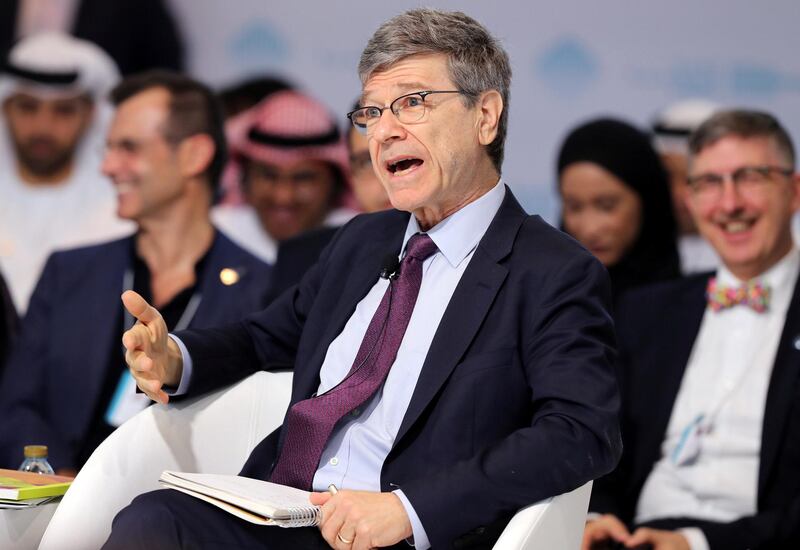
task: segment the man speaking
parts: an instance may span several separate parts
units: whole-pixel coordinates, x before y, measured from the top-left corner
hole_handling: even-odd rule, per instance
[[[295,366],[291,405],[282,427],[255,448],[240,474],[322,492],[333,482],[341,491],[311,495],[324,515],[320,528],[277,529],[254,526],[173,490],[142,495],[116,517],[107,548],[182,548],[222,545],[246,548],[368,548],[412,544],[419,548],[490,547],[516,509],[575,488],[613,469],[622,448],[617,423],[618,397],[612,368],[614,339],[608,308],[610,291],[606,272],[585,250],[535,216],[527,216],[500,178],[511,72],[507,55],[484,27],[464,14],[422,9],[396,16],[378,29],[362,54],[359,70],[363,86],[360,107],[348,115],[357,129],[368,135],[372,162],[396,210],[360,216],[342,228],[307,275],[267,309],[234,326],[213,330],[184,331],[170,338],[158,312],[132,292],[122,296],[126,306],[141,322],[123,336],[129,365],[141,389],[154,400],[167,402],[168,393],[194,395],[228,384],[257,370]]]

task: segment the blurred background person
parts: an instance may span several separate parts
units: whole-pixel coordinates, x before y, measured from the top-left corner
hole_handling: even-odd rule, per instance
[[[118,107],[109,132],[103,168],[117,192],[117,214],[136,223],[137,231],[133,236],[89,247],[57,252],[49,259],[22,324],[19,341],[9,359],[0,390],[0,466],[15,467],[26,443],[34,442],[48,445],[51,465],[66,474],[79,469],[93,450],[122,422],[149,404],[149,399],[138,393],[126,367],[120,337],[134,320],[125,315],[119,295],[132,288],[160,305],[169,329],[209,327],[234,322],[260,307],[268,282],[268,266],[227,239],[211,225],[209,213],[227,153],[221,113],[211,90],[192,79],[165,71],[131,76],[114,89],[112,97]]]
[[[4,128],[0,128],[0,269],[5,277],[18,311],[23,313],[47,256],[55,249],[97,242],[130,232],[133,227],[115,217],[113,191],[99,172],[101,144],[110,110],[104,97],[119,78],[112,60],[98,46],[62,34],[48,33],[21,40],[11,51],[0,80],[0,91]]]
[[[618,349],[618,371],[622,400],[621,417],[624,451],[615,472],[594,482],[589,509],[593,512],[585,531],[582,549],[631,548],[659,550],[786,550],[800,548],[800,381],[798,328],[800,324],[800,254],[791,236],[791,218],[800,208],[800,184],[793,142],[780,122],[768,113],[750,110],[718,111],[690,136],[689,209],[701,234],[710,242],[723,262],[717,270],[633,291],[621,300],[615,315]]]
[[[562,144],[557,160],[558,188],[562,201],[562,228],[579,241],[608,268],[616,299],[627,290],[638,285],[675,278],[681,274],[676,241],[676,225],[671,206],[667,175],[647,135],[626,122],[602,117],[583,124],[571,131]]]
[[[294,89],[293,85],[288,81],[277,76],[269,75],[253,76],[224,87],[217,92],[220,99],[224,118],[227,120],[253,107],[275,92]]]
[[[164,0],[56,0],[3,0],[0,4],[0,53],[4,56],[16,40],[45,32],[56,32],[68,34],[97,44],[113,58],[123,75],[154,68],[183,69],[183,42],[170,10]]]
[[[294,88],[289,82],[276,76],[263,75],[249,78],[232,84],[219,90],[218,95],[223,111],[223,115],[226,121],[253,107],[275,92],[290,90]],[[238,205],[245,203],[237,171],[232,169],[229,176],[224,174],[222,180],[222,195],[219,200],[220,204]]]
[[[677,102],[667,107],[657,115],[652,124],[653,144],[660,156],[669,177],[673,209],[678,228],[678,247],[681,264],[681,270],[684,275],[716,269],[719,264],[719,258],[711,245],[699,233],[686,204],[688,191],[688,142],[690,134],[714,113],[719,108],[718,104],[705,100],[691,99]]]
[[[324,248],[332,238],[338,227],[324,227],[302,233],[284,241],[280,244],[272,273],[270,291],[268,298],[269,303],[284,291],[298,282],[309,268],[316,262]],[[352,124],[348,124],[346,130],[352,189],[356,205],[359,210],[368,213],[392,208],[387,192],[374,171],[370,156],[367,136],[358,132]],[[360,107],[357,102],[352,109]]]
[[[282,91],[271,95],[267,99],[228,122],[227,132],[231,154],[232,173],[237,174],[246,204],[238,206],[224,205],[217,207],[213,214],[214,222],[236,242],[270,264],[275,262],[279,243],[307,231],[325,226],[339,226],[356,213],[351,207],[350,176],[347,150],[344,139],[335,120],[324,106],[311,97],[296,91]]]
[[[358,132],[352,124],[348,124],[347,139],[352,186],[357,206],[364,212],[374,212],[387,209],[392,207],[385,189],[374,171],[370,156],[367,136]],[[360,106],[357,101],[351,109],[356,109]]]

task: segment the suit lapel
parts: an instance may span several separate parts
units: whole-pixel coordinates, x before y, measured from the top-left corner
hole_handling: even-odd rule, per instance
[[[800,313],[800,286],[796,282],[793,295],[786,317],[769,384],[763,422],[758,492],[759,505],[764,494],[765,487],[771,476],[771,470],[775,463],[783,440],[783,434],[788,414],[792,405],[794,390],[800,370]]]
[[[395,439],[396,446],[444,384],[474,338],[508,273],[508,269],[499,262],[511,252],[518,231],[527,216],[507,187],[506,196],[486,233],[479,244],[453,294],[437,329],[424,363],[410,403]]]
[[[90,321],[90,329],[84,341],[93,343],[85,346],[85,363],[81,363],[89,372],[88,377],[86,371],[81,374],[87,381],[87,394],[94,400],[99,395],[108,370],[108,361],[111,356],[111,346],[120,346],[120,371],[123,365],[121,342],[122,334],[114,334],[118,327],[118,320],[122,314],[122,304],[120,298],[123,288],[123,281],[125,270],[131,267],[130,256],[131,239],[125,239],[115,243],[111,249],[103,255],[102,264],[98,269],[93,269],[86,275],[92,277],[92,281],[84,286],[91,291],[91,299],[84,300],[76,310],[83,311],[86,320]],[[91,407],[85,407],[87,415],[91,412]],[[107,270],[102,266],[109,266]]]
[[[640,355],[648,359],[631,365],[638,370],[629,374],[635,381],[625,391],[631,395],[631,399],[644,399],[636,409],[641,414],[653,414],[647,424],[648,428],[638,434],[637,450],[633,451],[640,458],[635,461],[631,478],[633,485],[640,488],[661,455],[661,447],[694,344],[698,335],[706,307],[705,292],[708,276],[697,276],[676,289],[676,293],[666,298],[668,303],[656,305],[654,314],[661,318],[655,339],[633,344],[646,346],[646,351]]]
[[[225,302],[231,299],[240,299],[238,294],[225,292],[227,288],[235,288],[236,283],[230,286],[226,286],[221,282],[220,275],[221,270],[227,268],[239,272],[240,278],[245,275],[243,266],[236,265],[227,252],[231,249],[226,246],[226,238],[219,231],[215,231],[215,236],[199,281],[196,288],[201,300],[197,310],[190,321],[188,326],[194,328],[214,326],[222,322],[219,317],[232,310],[232,304]]]
[[[666,315],[662,328],[673,336],[664,340],[668,343],[665,349],[658,349],[659,353],[671,353],[664,356],[663,360],[653,363],[664,367],[649,370],[644,380],[649,382],[653,385],[641,394],[655,400],[653,405],[657,415],[655,429],[651,431],[658,437],[659,447],[667,428],[674,404],[682,382],[689,359],[701,326],[706,307],[705,290],[707,283],[707,277],[699,277],[686,287],[672,307],[659,310],[658,315]]]

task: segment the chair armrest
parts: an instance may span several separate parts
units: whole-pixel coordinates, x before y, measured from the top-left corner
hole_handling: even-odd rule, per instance
[[[563,550],[576,550],[580,547],[591,493],[592,481],[570,492],[533,504],[518,511],[509,523],[494,546],[494,550],[534,550],[552,548]]]
[[[253,448],[267,435],[281,424],[290,399],[292,372],[259,372],[232,386],[195,399],[168,405],[154,405],[136,415],[110,435],[95,451],[81,470],[59,506],[45,533],[40,548],[45,550],[68,548],[99,548],[109,535],[113,517],[137,495],[159,488],[158,479],[163,470],[237,474]]]

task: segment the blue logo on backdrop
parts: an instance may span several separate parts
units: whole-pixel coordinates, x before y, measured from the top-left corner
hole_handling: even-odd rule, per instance
[[[711,97],[718,93],[719,72],[713,64],[709,63],[688,63],[673,66],[670,72],[670,81],[672,88],[680,94],[689,97]]]
[[[244,68],[258,68],[263,69],[267,66],[281,64],[287,60],[289,50],[287,42],[275,26],[268,21],[260,20],[248,23],[232,36],[228,43],[229,56],[236,64]]]
[[[768,100],[785,93],[800,93],[800,75],[793,75],[766,65],[747,63],[736,63],[724,66],[712,61],[694,61],[687,63],[677,63],[667,68],[635,67],[630,71],[630,80],[633,85],[645,89],[660,89],[686,97],[719,97],[725,95],[730,95],[739,100],[748,101]]]
[[[586,91],[599,75],[599,63],[595,56],[587,46],[579,40],[574,38],[560,38],[542,52],[535,61],[535,74],[549,88],[557,94],[574,97]]]
[[[754,98],[770,98],[780,93],[800,91],[800,77],[781,73],[772,67],[749,64],[736,64],[731,71],[731,86],[734,93],[740,96]]]

